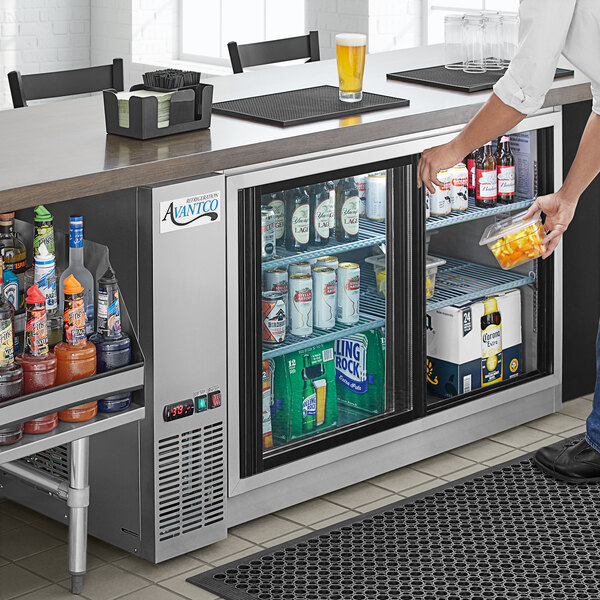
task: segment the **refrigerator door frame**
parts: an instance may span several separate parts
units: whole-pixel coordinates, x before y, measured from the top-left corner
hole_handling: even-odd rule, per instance
[[[419,154],[429,147],[445,143],[453,139],[462,127],[450,127],[419,135],[384,140],[378,145],[355,146],[332,153],[300,156],[295,159],[226,171],[227,273],[228,355],[228,474],[230,498],[269,486],[296,476],[304,475],[319,468],[433,429],[542,392],[548,392],[548,398],[538,416],[550,413],[560,408],[562,367],[562,249],[560,245],[555,252],[554,269],[554,370],[552,374],[486,396],[412,421],[286,464],[246,478],[240,478],[239,361],[239,321],[234,316],[239,314],[239,300],[238,195],[240,190],[320,173],[350,168],[364,164],[382,162],[399,157]],[[556,189],[562,184],[562,116],[559,110],[550,110],[526,118],[509,133],[515,133],[552,127],[554,142],[554,184]],[[469,431],[446,443],[450,449],[492,433],[481,430],[474,435]],[[503,420],[495,432],[520,424],[526,411],[515,411],[514,415]],[[419,460],[443,450],[432,447],[423,453],[421,449],[415,449],[414,460]],[[357,474],[355,481],[349,481],[335,487],[340,487],[372,476],[380,468],[374,465],[373,473]],[[413,462],[402,457],[398,465]],[[235,522],[242,522],[244,518],[235,518]]]

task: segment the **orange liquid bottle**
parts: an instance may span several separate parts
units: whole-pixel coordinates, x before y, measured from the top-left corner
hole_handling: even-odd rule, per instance
[[[70,275],[64,282],[64,306],[63,329],[63,341],[56,345],[53,351],[57,359],[57,369],[56,386],[61,384],[81,379],[96,374],[96,346],[87,340],[86,331],[86,316],[84,298],[84,288],[74,276]],[[68,422],[80,422],[92,419],[97,413],[97,400],[64,410],[59,412],[59,419]]]

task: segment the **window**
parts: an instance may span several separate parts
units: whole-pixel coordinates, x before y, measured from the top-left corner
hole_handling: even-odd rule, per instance
[[[242,44],[301,35],[306,34],[305,25],[304,0],[180,0],[180,58],[184,60],[195,60],[216,64],[229,64],[229,56],[226,43],[233,41]]]
[[[427,44],[435,44],[444,42],[444,15],[452,13],[463,13],[467,11],[488,10],[496,10],[504,12],[518,12],[519,0],[428,0],[428,9],[425,21],[426,25],[424,29]]]

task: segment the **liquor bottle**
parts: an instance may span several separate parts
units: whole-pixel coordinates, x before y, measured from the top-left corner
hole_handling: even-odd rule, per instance
[[[340,242],[351,242],[358,240],[359,224],[359,201],[358,190],[354,182],[353,178],[339,180],[336,190],[336,240]]]
[[[20,290],[18,277],[11,271],[7,269],[3,269],[3,292],[4,296],[13,306],[16,311],[19,307],[19,292]]]
[[[39,252],[39,247],[43,244],[48,252],[54,256],[55,254],[55,245],[53,223],[53,216],[43,205],[39,205],[34,210],[35,215],[34,222],[34,240],[33,244],[34,252],[34,258]]]
[[[514,202],[516,182],[516,173],[515,160],[510,147],[510,138],[507,136],[503,136],[500,141],[496,157],[497,167],[498,195],[497,199],[499,203],[504,203],[508,204]]]
[[[55,385],[57,369],[57,358],[53,353],[49,352],[47,330],[46,309],[46,298],[35,283],[27,290],[26,301],[26,324],[24,346],[24,352],[16,356],[15,361],[23,368],[23,394],[28,394],[49,388]],[[33,434],[46,433],[56,428],[58,424],[58,413],[55,412],[24,423],[24,433]]]
[[[468,196],[470,200],[475,200],[476,192],[476,161],[482,149],[476,149],[468,155],[465,161],[467,165],[468,173]]]
[[[14,362],[14,348],[13,344],[14,322],[14,309],[11,303],[5,299],[4,294],[0,292],[0,402],[20,396],[23,392],[23,369]],[[23,424],[14,424],[9,426],[0,428],[0,446],[15,443],[23,437]],[[0,254],[0,275],[3,269],[2,260]],[[0,277],[0,287],[3,285]]]
[[[308,249],[310,240],[310,200],[305,188],[295,188],[286,192],[285,212],[286,218],[285,246],[287,250],[299,252]]]
[[[489,141],[484,147],[483,152],[478,155],[476,162],[476,196],[475,201],[477,207],[484,208],[491,208],[496,206],[497,200],[497,180],[496,161],[492,153],[492,145]]]
[[[481,331],[482,347],[481,370],[481,385],[484,387],[503,380],[502,326],[501,328],[501,315],[499,311],[496,298],[492,297],[484,300],[484,314],[481,318]]]
[[[60,294],[60,310],[62,311],[64,307],[64,297],[63,290],[66,279],[72,274],[83,287],[84,291],[84,301],[86,321],[86,335],[92,334],[94,330],[94,282],[91,272],[84,267],[83,244],[83,216],[70,216],[70,223],[69,250],[69,264],[66,270],[61,275],[59,284]]]
[[[330,214],[331,212],[329,191],[323,183],[311,186],[310,196],[311,196],[312,219],[313,223],[311,239],[311,245],[319,247],[325,246],[329,243],[330,233]]]
[[[309,353],[308,354],[303,355],[304,366],[303,375],[304,382],[302,398],[302,429],[303,433],[309,433],[315,429],[316,425],[316,391],[312,379],[309,378],[308,372],[311,365],[311,361]]]
[[[14,212],[0,214],[0,246],[4,246],[4,268],[12,272],[18,277],[19,283],[19,299],[18,308],[24,307],[24,273],[26,269],[27,259],[26,247],[14,231]]]
[[[102,373],[131,364],[131,345],[129,336],[121,331],[120,299],[118,283],[114,272],[110,266],[99,280],[98,287],[97,332],[90,337],[90,341],[96,345],[97,373]],[[131,400],[131,391],[104,398],[98,401],[98,412],[115,412],[123,410],[129,407]]]
[[[96,347],[86,338],[86,320],[84,300],[84,288],[72,274],[65,279],[63,288],[64,300],[63,335],[63,341],[54,347],[54,353],[57,359],[57,370],[56,385],[58,385],[87,377],[96,374]],[[94,417],[97,412],[97,402],[93,401],[67,409],[59,412],[59,419],[68,422],[79,422],[86,421]]]

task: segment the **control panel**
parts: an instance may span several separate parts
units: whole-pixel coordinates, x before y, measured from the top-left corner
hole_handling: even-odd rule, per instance
[[[220,407],[222,403],[222,395],[220,390],[211,390],[213,391],[195,393],[191,399],[187,399],[180,402],[170,404],[165,406],[163,410],[163,417],[164,421],[168,422]]]

